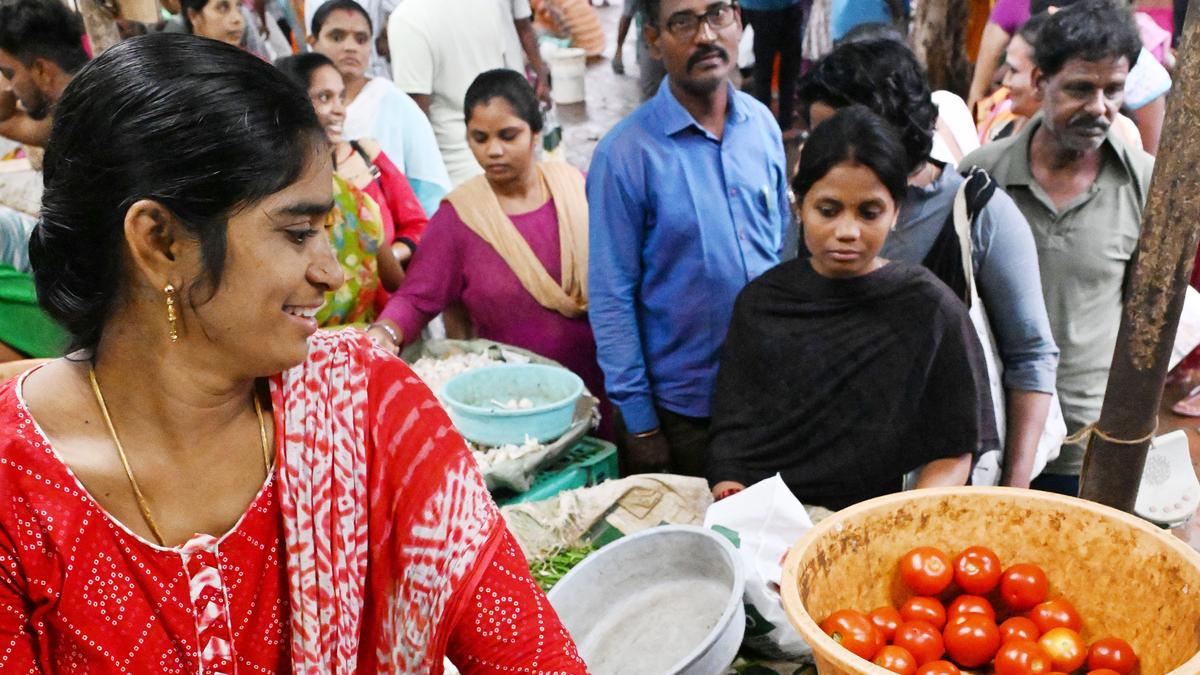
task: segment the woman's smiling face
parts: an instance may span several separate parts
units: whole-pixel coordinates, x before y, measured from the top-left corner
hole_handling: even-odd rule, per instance
[[[200,347],[233,368],[258,375],[280,372],[301,363],[307,355],[307,338],[318,328],[314,315],[324,302],[325,294],[341,286],[344,276],[333,252],[326,228],[327,215],[332,206],[332,162],[324,147],[314,147],[300,177],[287,187],[235,213],[227,223],[225,264],[218,286],[210,299],[185,297],[181,309],[184,339],[208,341]],[[193,279],[200,274],[198,253],[187,257],[196,261]]]

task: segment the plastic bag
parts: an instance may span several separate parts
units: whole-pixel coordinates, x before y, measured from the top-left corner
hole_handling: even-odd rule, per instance
[[[768,659],[811,658],[811,649],[792,626],[783,607],[779,593],[784,559],[788,551],[813,525],[809,513],[777,474],[710,506],[703,524],[729,537],[738,550],[746,577],[744,600],[747,625],[743,642],[743,646]]]

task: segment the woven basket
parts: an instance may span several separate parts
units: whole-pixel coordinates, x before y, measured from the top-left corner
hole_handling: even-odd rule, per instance
[[[1038,491],[984,487],[917,490],[877,498],[842,510],[815,526],[789,551],[783,572],[782,601],[792,623],[812,648],[820,675],[866,674],[889,675],[887,671],[846,651],[821,631],[816,623],[838,609],[849,608],[867,612],[886,603],[897,607],[911,596],[896,571],[899,558],[918,545],[936,546],[953,556],[970,545],[984,545],[995,551],[1005,566],[1019,562],[1037,563],[1046,571],[1050,584],[1049,597],[1066,597],[1082,615],[1082,637],[1087,643],[1106,636],[1118,636],[1131,644],[1141,660],[1137,675],[1196,675],[1200,667],[1200,555],[1170,534],[1123,512],[1091,502]]]

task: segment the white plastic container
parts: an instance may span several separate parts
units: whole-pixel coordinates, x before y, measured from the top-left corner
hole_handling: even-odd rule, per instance
[[[556,50],[551,54],[549,59],[552,87],[551,93],[553,101],[558,104],[571,104],[585,102],[586,51],[579,48],[565,48]]]

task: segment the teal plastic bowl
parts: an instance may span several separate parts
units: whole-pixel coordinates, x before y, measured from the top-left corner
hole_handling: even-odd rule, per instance
[[[572,425],[576,404],[584,389],[583,381],[572,372],[560,367],[537,364],[505,364],[467,371],[447,381],[442,390],[442,397],[452,420],[463,437],[478,444],[493,446],[524,443],[527,436],[545,444],[558,438]],[[505,408],[502,404],[528,398],[533,407],[521,409]]]

